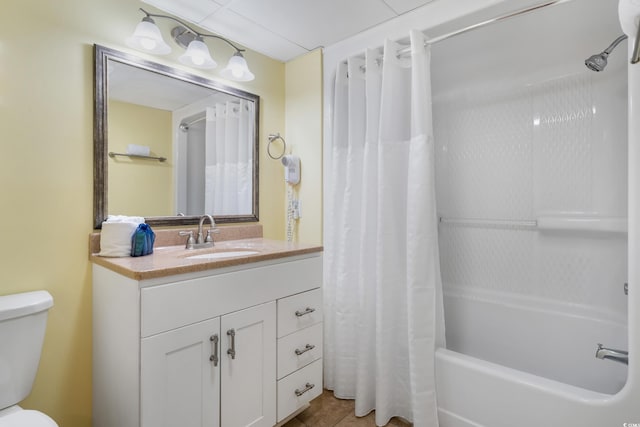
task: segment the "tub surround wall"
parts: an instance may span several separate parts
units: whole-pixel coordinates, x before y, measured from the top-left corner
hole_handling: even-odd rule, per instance
[[[620,315],[620,320],[626,321],[626,298],[621,289],[626,279],[626,220],[627,210],[626,155],[626,89],[624,68],[611,68],[606,76],[587,71],[555,80],[499,92],[475,93],[468,97],[435,100],[436,140],[438,144],[438,209],[443,219],[471,218],[485,223],[465,224],[444,221],[440,228],[443,274],[445,284],[506,292],[589,306]],[[592,220],[593,229],[571,230],[570,220]],[[599,224],[606,221],[617,222],[621,227],[599,230]],[[548,219],[558,221],[558,227],[545,228]]]
[[[593,331],[612,326],[616,332],[602,332],[634,354],[637,347],[638,301],[632,286],[638,280],[637,267],[626,260],[638,257],[637,144],[632,135],[627,161],[626,60],[623,46],[611,55],[608,69],[600,74],[589,74],[584,67],[584,59],[607,46],[620,32],[616,0],[574,0],[534,12],[525,19],[508,20],[431,46],[436,144],[457,134],[459,145],[438,153],[438,186],[451,192],[438,199],[443,218],[470,220],[441,225],[442,263],[446,298],[458,297],[458,316],[446,326],[468,335],[457,334],[448,344],[480,342],[486,351],[488,343],[499,342],[505,359],[513,346],[540,335],[523,331],[500,344],[502,330],[491,335],[471,328],[479,320],[466,309],[477,311],[479,301],[493,307],[484,313],[493,316],[496,310],[527,309],[530,315],[551,317],[566,313],[574,321],[595,321]],[[569,379],[542,373],[518,364],[517,370],[478,358],[496,357],[486,354],[475,357],[440,348],[435,356],[440,427],[496,427],[562,425],[595,427],[639,422],[637,405],[640,381],[634,358],[628,367],[607,367],[618,371],[607,386],[595,377],[593,384],[568,385]],[[337,63],[372,46],[381,46],[383,38],[401,39],[407,28],[417,28],[434,37],[516,9],[528,2],[512,1],[446,2],[434,2],[411,13],[325,49],[325,154],[331,148],[333,84]],[[558,338],[570,343],[577,337],[571,331],[549,337],[548,345]],[[551,351],[566,365],[574,356]],[[595,347],[580,350],[580,354],[593,358]],[[621,288],[629,280],[630,293],[626,297]],[[625,346],[627,321],[629,328],[629,347]],[[629,190],[628,225],[626,193],[627,181]],[[462,188],[465,198],[452,193]],[[579,340],[593,341],[593,337],[580,336]],[[441,160],[454,157],[453,165]],[[589,359],[589,363],[614,362]],[[628,255],[626,229],[630,237]]]
[[[492,40],[491,62],[483,72],[464,80],[464,71],[458,68],[458,82],[449,73],[435,72],[434,122],[435,126],[438,210],[443,220],[439,229],[443,283],[446,300],[448,348],[500,364],[599,391],[615,393],[623,387],[627,369],[621,366],[610,367],[593,357],[598,342],[614,348],[627,349],[627,298],[622,289],[627,279],[627,91],[624,49],[611,55],[608,69],[596,74],[582,65],[585,56],[572,43],[538,44],[543,31],[531,29],[531,42],[516,37],[516,44],[532,58],[548,55],[558,60],[529,68],[512,64],[514,41],[504,36],[518,27],[529,28],[534,19],[545,20],[544,32],[559,36],[566,24],[563,20],[570,10],[556,9],[502,23],[436,46],[433,50],[434,64],[465,44],[472,51]],[[544,321],[525,322],[518,336],[505,329],[500,333],[488,324],[512,324],[531,310],[542,310],[563,323],[550,330]],[[585,14],[599,7],[603,21],[616,27],[616,6],[582,0],[572,8]],[[504,316],[492,320],[477,300],[480,293],[485,301],[492,301]],[[537,349],[547,348],[554,356],[546,364],[530,361]],[[479,70],[484,57],[465,58],[467,70]],[[570,374],[556,367],[583,367],[590,375]],[[566,312],[582,318],[582,323],[553,313]],[[567,30],[570,40],[589,28]],[[575,351],[560,351],[563,342],[574,343]],[[585,224],[580,230],[572,226],[578,220]],[[504,300],[517,300],[518,310]],[[589,324],[608,324],[601,330]],[[496,83],[493,68],[502,80]],[[488,325],[477,331],[478,322]],[[532,352],[519,350],[531,347]]]
[[[622,364],[594,358],[596,344],[606,338],[612,348],[626,348],[627,326],[616,317],[588,306],[552,302],[546,299],[478,289],[449,286],[444,296],[447,331],[451,331],[447,337],[447,348],[469,356],[580,388],[601,393],[615,394],[624,387],[627,377],[627,367]]]

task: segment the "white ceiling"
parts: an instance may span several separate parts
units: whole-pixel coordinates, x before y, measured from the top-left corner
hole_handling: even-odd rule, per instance
[[[214,103],[218,102],[237,101],[238,97],[203,86],[134,66],[111,60],[108,63],[109,89],[109,101],[113,100],[135,104],[168,111],[173,111],[191,105],[208,98]]]
[[[221,35],[250,49],[285,62],[318,47],[328,46],[424,5],[433,0],[142,0],[142,1],[177,17],[193,23],[214,34]]]

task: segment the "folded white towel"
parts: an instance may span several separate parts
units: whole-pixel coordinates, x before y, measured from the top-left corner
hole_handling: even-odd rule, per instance
[[[132,144],[128,144],[127,149],[127,154],[134,155],[145,156],[149,156],[150,154],[150,147],[141,145]]]
[[[134,217],[119,215],[108,216],[107,221],[102,223],[102,229],[100,239],[100,244],[101,250],[98,256],[111,257],[126,257],[131,255],[131,239],[139,224],[144,223],[144,217]]]
[[[144,217],[135,216],[117,215],[109,215],[107,218],[106,222],[128,222],[138,224],[144,223],[145,221]]]

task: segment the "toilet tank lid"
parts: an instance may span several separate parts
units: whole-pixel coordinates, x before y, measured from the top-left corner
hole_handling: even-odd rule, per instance
[[[53,297],[46,291],[34,291],[22,293],[0,296],[0,321],[32,314],[47,310],[53,306]]]

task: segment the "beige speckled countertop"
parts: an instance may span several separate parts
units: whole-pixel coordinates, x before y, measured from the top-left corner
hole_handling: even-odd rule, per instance
[[[99,256],[95,253],[90,253],[90,260],[95,263],[135,280],[141,280],[202,271],[218,268],[233,266],[297,255],[323,251],[322,246],[286,242],[258,237],[235,240],[216,241],[214,248],[186,250],[183,244],[175,246],[157,246],[157,239],[153,254],[140,257],[109,258]],[[214,252],[237,251],[253,251],[258,252],[250,255],[218,259],[187,259],[191,256]]]

